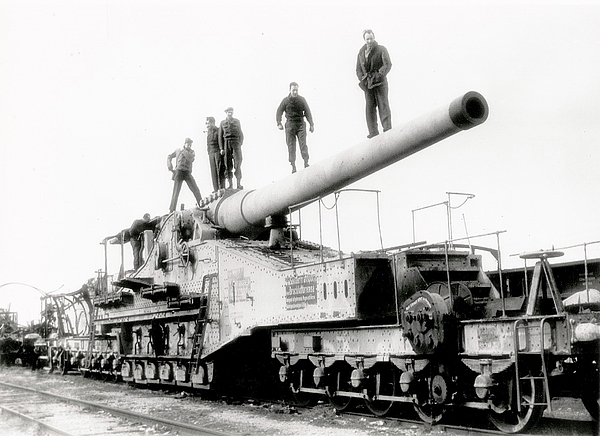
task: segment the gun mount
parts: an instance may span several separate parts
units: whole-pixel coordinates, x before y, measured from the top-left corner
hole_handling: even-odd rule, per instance
[[[258,190],[223,191],[204,200],[200,206],[208,207],[206,214],[211,223],[218,228],[226,230],[229,234],[246,236],[252,239],[264,232],[266,219],[271,217],[271,232],[286,222],[285,216],[290,206],[306,202],[321,196],[327,195],[413,154],[460,131],[469,129],[483,123],[487,119],[489,110],[487,103],[481,94],[471,91],[455,99],[447,106],[420,117],[399,128],[395,128],[280,180],[274,182]]]

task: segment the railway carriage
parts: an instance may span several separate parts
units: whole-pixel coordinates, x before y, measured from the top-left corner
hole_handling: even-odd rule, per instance
[[[346,410],[359,400],[376,416],[384,416],[397,404],[414,408],[423,420],[436,424],[452,406],[488,410],[490,421],[503,432],[516,433],[532,427],[545,409],[551,409],[554,396],[577,396],[573,388],[598,385],[598,346],[600,335],[600,311],[586,270],[586,289],[578,289],[565,301],[549,261],[557,252],[537,252],[524,255],[537,262],[526,279],[508,286],[501,274],[485,274],[478,250],[449,241],[435,246],[416,245],[349,254],[297,239],[298,225],[288,223],[289,214],[309,201],[315,201],[449,136],[485,122],[488,114],[487,102],[479,93],[469,92],[449,105],[258,190],[222,190],[209,196],[196,208],[179,210],[164,216],[155,232],[145,232],[145,264],[128,274],[101,274],[96,292],[89,341],[81,346],[80,369],[85,373],[116,377],[135,384],[175,386],[187,389],[255,394],[262,388],[290,390],[296,402],[303,405],[326,397],[337,410]],[[593,417],[598,420],[598,388],[584,390],[582,399]]]

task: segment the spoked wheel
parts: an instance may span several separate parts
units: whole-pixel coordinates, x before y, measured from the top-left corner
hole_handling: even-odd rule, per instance
[[[417,402],[414,403],[414,408],[422,421],[431,424],[435,424],[442,420],[446,407],[446,405],[449,401],[451,393],[448,384],[448,376],[440,373],[433,373],[428,377],[424,377],[420,379],[417,385]]]
[[[427,423],[432,424],[436,424],[442,419],[445,408],[444,406],[439,404],[433,403],[418,404],[414,403],[414,408],[421,420]]]
[[[508,406],[507,410],[501,413],[491,411],[489,418],[493,425],[500,430],[506,433],[514,433],[523,432],[535,426],[539,420],[543,413],[545,406],[540,404],[543,399],[543,391],[541,383],[537,380],[531,378],[523,380],[521,384],[521,411],[519,412],[517,406],[516,383],[514,379],[505,384],[506,388],[503,392],[499,392],[499,396],[498,400]],[[528,371],[528,376],[531,375]]]
[[[314,384],[312,376],[312,371],[314,370],[314,366],[306,362],[301,362],[296,365],[297,367],[292,370],[291,379],[292,394],[295,405],[301,407],[308,407],[316,404],[319,399],[316,394],[299,391],[299,387],[314,387]]]
[[[378,396],[396,396],[397,376],[397,370],[391,365],[386,366],[380,366],[377,368],[372,376],[371,385],[368,391],[370,398],[376,398],[372,400],[366,399],[365,402],[366,407],[377,417],[382,417],[388,414],[396,402],[388,400],[377,400]]]
[[[352,368],[346,364],[334,364],[328,376],[328,398],[330,403],[337,411],[341,412],[349,410],[352,404],[352,397],[339,396],[335,395],[337,391],[348,391],[352,390],[350,379]]]

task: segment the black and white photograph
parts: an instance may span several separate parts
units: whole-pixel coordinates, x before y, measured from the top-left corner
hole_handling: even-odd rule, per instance
[[[482,434],[599,435],[600,403],[600,0],[396,0],[366,1],[204,0],[0,0],[0,434],[17,435],[409,436]]]

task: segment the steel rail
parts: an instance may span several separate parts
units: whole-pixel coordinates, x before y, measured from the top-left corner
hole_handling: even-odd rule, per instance
[[[0,405],[0,413],[8,413],[19,418],[35,425],[39,428],[49,432],[66,436],[75,436],[74,434],[61,430],[38,419],[21,413],[15,410],[5,406]]]
[[[153,426],[159,424],[171,427],[174,430],[178,431],[180,435],[205,436],[238,436],[233,433],[228,433],[197,426],[162,418],[154,417],[148,415],[130,411],[114,408],[110,406],[94,403],[88,401],[56,394],[10,383],[4,382],[0,382],[0,386],[26,391],[56,399],[62,402],[69,404],[84,406],[94,410],[99,410],[107,412],[115,416]]]
[[[467,436],[490,435],[506,436],[506,433],[496,429],[492,429],[476,427],[471,427],[463,425],[453,424],[441,422],[434,424],[428,423],[419,419],[402,418],[392,416],[378,417],[379,420],[407,424],[423,427],[424,431],[429,432],[433,429],[435,429],[442,433],[447,433],[451,431],[466,435]],[[343,414],[348,415],[367,418],[375,418],[372,414],[353,411],[352,412],[344,411]],[[519,433],[519,436],[541,436],[537,433]]]

